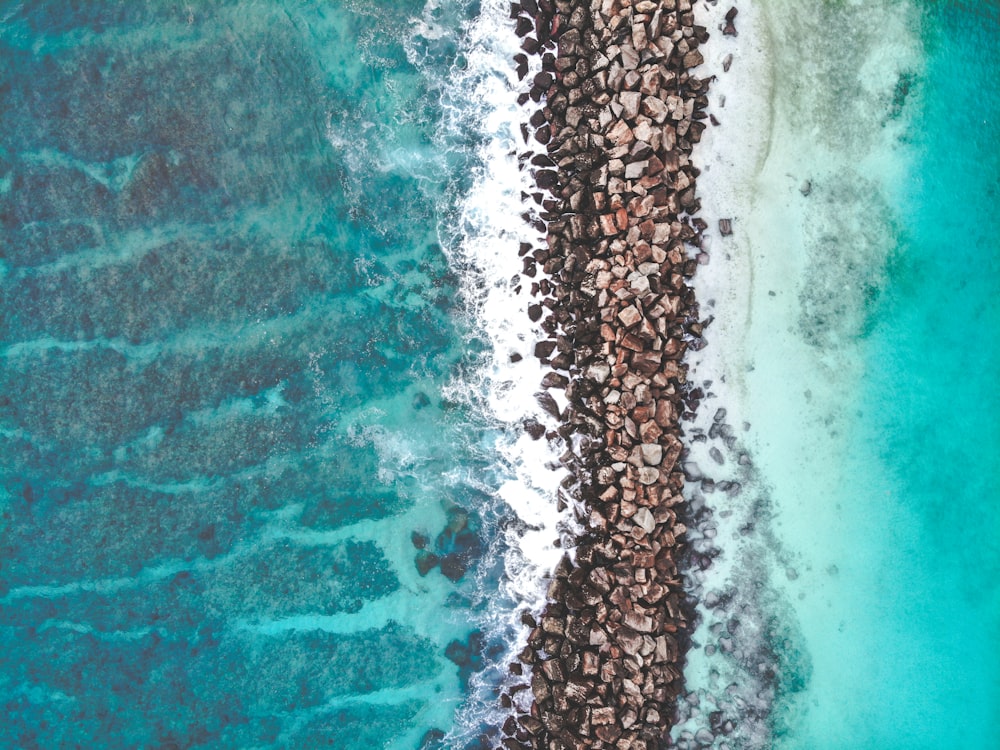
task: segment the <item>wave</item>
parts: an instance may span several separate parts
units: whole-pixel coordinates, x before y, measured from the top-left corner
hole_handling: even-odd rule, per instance
[[[542,228],[524,198],[537,190],[529,172],[522,170],[526,148],[519,129],[530,113],[517,105],[518,84],[512,61],[519,45],[508,18],[509,5],[499,0],[484,1],[475,17],[464,24],[455,61],[447,70],[432,71],[437,60],[424,52],[447,36],[437,19],[449,11],[433,0],[414,27],[413,60],[438,79],[441,123],[435,145],[454,175],[440,207],[439,237],[452,268],[460,279],[460,306],[467,320],[470,361],[445,389],[445,397],[467,408],[475,421],[488,427],[476,450],[484,468],[480,488],[496,506],[485,518],[488,558],[498,562],[498,567],[480,566],[477,594],[482,604],[475,614],[485,647],[485,667],[471,677],[466,704],[458,712],[455,727],[443,742],[448,747],[463,746],[500,727],[506,715],[497,698],[500,686],[511,678],[507,666],[526,644],[527,630],[520,621],[525,610],[537,615],[545,604],[547,576],[569,549],[566,545],[576,529],[569,501],[559,487],[569,473],[559,463],[566,446],[556,432],[557,424],[535,398],[545,371],[534,354],[535,343],[545,337],[543,331],[528,318],[531,290],[521,277],[523,249],[544,243]]]

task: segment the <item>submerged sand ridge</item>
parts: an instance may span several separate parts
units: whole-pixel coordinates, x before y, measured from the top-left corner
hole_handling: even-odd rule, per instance
[[[522,79],[532,67],[528,55],[540,57],[541,68],[520,100],[539,104],[522,133],[539,151],[522,155],[540,189],[531,196],[543,210],[525,217],[545,231],[545,247],[522,244],[523,280],[539,300],[528,312],[550,336],[538,344],[534,353],[553,370],[543,378],[543,388],[563,390],[565,400],[542,390],[538,400],[561,424],[545,436],[565,443],[562,463],[571,470],[564,501],[572,504],[582,528],[572,558],[567,555],[554,573],[540,619],[525,613],[529,641],[510,671],[521,678],[501,698],[514,713],[503,727],[505,748],[652,748],[665,741],[682,684],[682,667],[691,624],[678,564],[685,547],[684,503],[679,419],[691,416],[704,394],[688,385],[684,352],[701,346],[702,325],[690,279],[698,266],[688,247],[697,247],[707,224],[692,216],[699,211],[691,153],[706,127],[709,81],[689,72],[704,62],[699,47],[709,38],[706,28],[696,25],[691,0],[574,2],[523,0],[510,5],[525,54],[515,57]],[[540,440],[546,430],[537,423],[525,426]],[[724,33],[735,32],[733,11]]]

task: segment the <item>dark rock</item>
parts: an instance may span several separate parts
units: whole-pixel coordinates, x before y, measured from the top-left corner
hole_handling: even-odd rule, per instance
[[[534,349],[534,355],[540,359],[546,359],[552,354],[556,347],[556,342],[552,340],[543,340],[536,343]]]
[[[439,564],[440,558],[436,555],[425,550],[420,549],[415,557],[415,563],[418,571],[421,576],[426,576],[433,568]]]
[[[462,578],[467,571],[467,564],[460,556],[452,554],[446,556],[440,560],[440,568],[442,573],[450,580],[456,582]]]
[[[526,432],[535,440],[540,439],[545,433],[545,427],[537,421],[533,419],[526,419],[523,424]]]
[[[536,394],[536,399],[540,406],[548,413],[558,419],[562,415],[556,401],[549,393],[543,391]]]
[[[565,389],[569,383],[569,379],[565,376],[561,374],[553,372],[548,372],[543,378],[541,382],[542,387],[547,388],[554,388]]]

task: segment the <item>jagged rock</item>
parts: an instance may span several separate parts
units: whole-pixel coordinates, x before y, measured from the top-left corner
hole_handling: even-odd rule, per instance
[[[665,122],[670,113],[667,104],[657,97],[653,96],[647,96],[642,100],[641,109],[642,113],[650,118],[658,124]]]
[[[627,329],[635,326],[643,319],[641,313],[633,306],[626,307],[618,313],[618,318]]]
[[[643,443],[641,446],[642,459],[647,465],[654,466],[659,466],[662,460],[663,454],[663,450],[662,446],[656,443]]]
[[[656,523],[652,513],[646,507],[640,507],[632,517],[633,522],[644,530],[647,534],[651,534],[655,528]],[[658,479],[658,471],[657,476]]]
[[[699,346],[702,325],[688,280],[700,263],[686,246],[697,246],[708,224],[690,216],[699,210],[690,151],[712,116],[706,113],[708,84],[686,70],[700,64],[707,30],[693,25],[692,0],[601,0],[592,8],[581,0],[525,0],[512,8],[514,18],[529,15],[533,24],[518,23],[524,49],[531,55],[545,44],[550,51],[522,97],[539,103],[523,136],[544,144],[543,152],[521,158],[529,164],[539,191],[524,194],[537,205],[524,218],[547,235],[543,246],[522,248],[524,274],[538,300],[529,309],[529,317],[551,336],[535,353],[557,371],[544,374],[542,388],[565,388],[565,412],[545,389],[537,397],[542,408],[562,423],[548,437],[565,441],[562,463],[572,471],[560,490],[559,507],[566,508],[572,498],[588,535],[577,540],[576,559],[551,579],[548,603],[516,665],[531,664],[531,709],[503,732],[511,746],[541,748],[613,747],[647,750],[667,731],[680,682],[681,634],[690,632],[682,610],[675,548],[687,529],[677,520],[684,475],[675,468],[681,452],[677,420],[705,397],[686,383],[685,349]],[[525,55],[515,61],[520,78],[532,69]],[[524,683],[503,693],[509,706]],[[543,425],[525,423],[532,436],[544,434]]]

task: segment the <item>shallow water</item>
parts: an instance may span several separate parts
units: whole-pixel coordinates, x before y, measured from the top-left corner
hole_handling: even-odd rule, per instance
[[[707,578],[706,591],[740,581],[761,587],[740,612],[761,625],[759,643],[778,647],[774,660],[728,659],[730,673],[744,680],[761,665],[780,666],[778,678],[753,697],[767,713],[766,725],[736,739],[736,746],[794,748],[891,748],[994,747],[1000,700],[1000,529],[996,415],[998,239],[990,223],[1000,170],[992,147],[999,135],[1000,95],[984,50],[995,47],[1000,28],[996,4],[824,3],[808,12],[779,1],[742,6],[743,39],[723,41],[717,56],[734,51],[734,73],[757,83],[757,101],[732,93],[738,111],[752,114],[756,132],[739,134],[740,150],[709,144],[709,189],[724,197],[705,204],[720,217],[735,214],[736,237],[711,242],[712,260],[700,292],[715,313],[714,354],[706,350],[698,374],[710,377],[732,424],[749,423],[738,444],[752,455],[755,468],[742,477],[748,488],[738,500],[709,498],[709,506],[757,521],[757,529],[720,537],[721,566]],[[716,663],[697,653],[691,664],[692,685],[710,685]],[[698,635],[708,649],[718,648],[719,638],[707,629]],[[734,88],[721,73],[717,94]],[[729,179],[742,188],[717,187]]]

